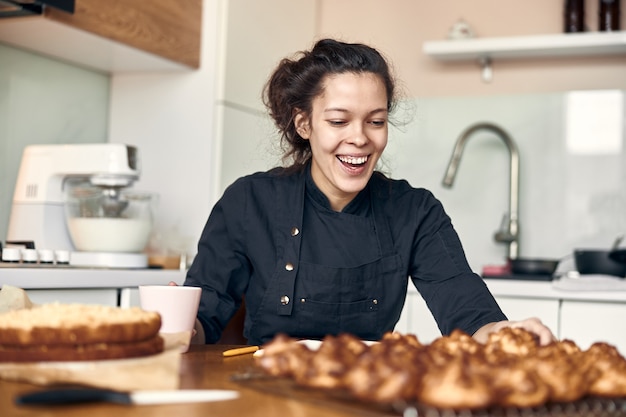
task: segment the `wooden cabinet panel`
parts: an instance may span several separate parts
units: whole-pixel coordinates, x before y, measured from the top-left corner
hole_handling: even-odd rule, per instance
[[[74,15],[52,8],[45,8],[45,16],[50,19],[154,54],[158,55],[197,69],[200,63],[200,40],[201,32],[202,0],[153,0],[149,1],[139,0],[76,0]]]
[[[57,9],[46,8],[43,15],[0,19],[0,42],[89,68],[109,73],[145,71],[185,71],[200,68],[200,55],[203,0],[106,0],[76,0],[75,12],[71,14]]]

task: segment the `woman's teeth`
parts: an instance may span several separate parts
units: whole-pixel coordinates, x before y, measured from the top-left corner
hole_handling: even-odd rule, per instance
[[[349,156],[338,156],[338,158],[341,162],[353,165],[361,165],[367,162],[368,158],[368,156],[355,157]]]

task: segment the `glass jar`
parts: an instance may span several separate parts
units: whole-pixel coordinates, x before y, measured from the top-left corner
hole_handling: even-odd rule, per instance
[[[584,0],[565,0],[564,15],[564,32],[568,33],[585,32],[585,25],[584,23],[585,17]]]
[[[599,31],[620,31],[620,23],[621,13],[620,0],[600,0],[599,9]]]
[[[93,186],[87,182],[67,182],[66,199],[65,206],[67,229],[76,250],[87,252],[142,252],[147,245],[153,224],[153,209],[156,199],[156,194],[138,192],[127,189],[115,190]]]

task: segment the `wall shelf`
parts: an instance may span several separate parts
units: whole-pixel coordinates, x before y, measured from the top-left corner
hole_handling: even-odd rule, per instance
[[[444,62],[467,61],[475,60],[483,66],[483,79],[488,80],[491,70],[490,65],[493,60],[500,59],[510,59],[566,57],[626,54],[626,30],[617,32],[599,32],[560,34],[489,38],[477,38],[453,40],[428,41],[423,44],[423,52],[436,60]]]

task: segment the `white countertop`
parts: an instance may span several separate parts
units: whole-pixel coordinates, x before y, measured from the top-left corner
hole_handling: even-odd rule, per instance
[[[165,285],[171,281],[181,284],[184,282],[186,271],[182,270],[156,269],[120,269],[69,267],[60,266],[44,267],[37,266],[29,267],[25,266],[13,267],[2,265],[0,269],[0,287],[5,284],[25,289],[61,289],[94,288],[121,288],[136,287],[140,285]]]
[[[494,296],[522,298],[550,299],[588,301],[626,302],[626,290],[591,290],[587,287],[580,286],[578,290],[573,286],[568,290],[564,289],[555,281],[534,281],[491,279],[485,279],[485,282]]]
[[[96,288],[123,288],[136,287],[140,285],[165,285],[171,281],[181,284],[184,282],[186,271],[182,270],[152,269],[119,269],[70,267],[56,266],[52,267],[26,266],[13,267],[0,264],[0,286],[6,284],[25,289],[73,289]],[[590,290],[588,284],[577,289],[570,285],[570,289],[562,289],[566,286],[549,281],[538,281],[507,279],[484,279],[493,296],[502,297],[589,301],[626,302],[626,279],[621,287],[610,290],[606,289]],[[415,287],[410,283],[408,292],[416,293]]]
[[[626,280],[622,289],[616,290],[590,290],[588,286],[581,286],[580,289],[562,289],[556,282],[507,279],[493,279],[489,278],[484,280],[489,289],[495,297],[525,298],[534,299],[570,300],[581,301],[595,301],[626,303]],[[409,284],[409,292],[416,292],[415,286]]]

